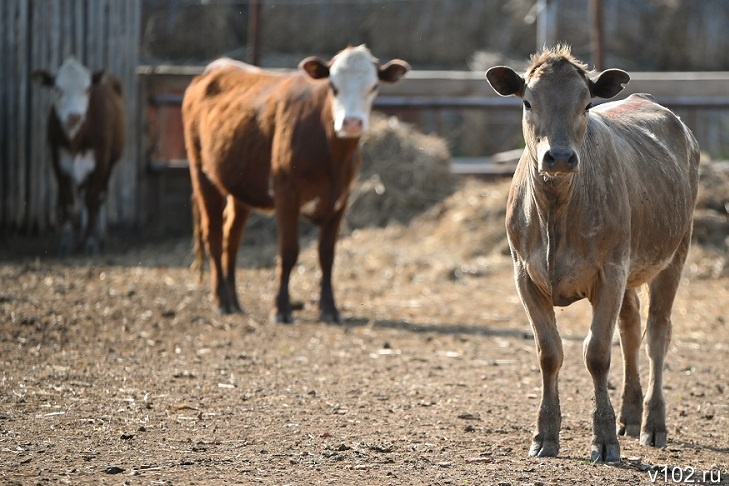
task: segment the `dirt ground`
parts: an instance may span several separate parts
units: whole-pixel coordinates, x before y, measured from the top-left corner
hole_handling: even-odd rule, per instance
[[[407,223],[346,231],[338,245],[333,286],[345,323],[340,326],[317,323],[318,273],[314,238],[308,233],[292,281],[292,295],[306,304],[292,326],[270,322],[275,286],[275,235],[254,226],[239,253],[238,288],[245,315],[217,316],[212,311],[207,278],[201,284],[190,270],[191,245],[188,237],[152,240],[117,233],[102,257],[55,259],[52,241],[5,238],[0,251],[0,480],[4,484],[330,484],[334,485],[493,484],[667,484],[701,482],[729,484],[729,372],[725,361],[729,351],[729,276],[715,264],[727,255],[693,247],[674,309],[674,330],[664,378],[670,441],[665,449],[641,448],[634,438],[621,438],[621,462],[610,465],[589,463],[593,384],[582,362],[582,344],[590,321],[590,305],[582,301],[557,311],[566,356],[560,379],[563,419],[560,456],[546,460],[527,457],[541,387],[532,334],[514,287],[503,231],[503,209],[508,182],[467,181],[445,200]],[[619,344],[615,342],[611,378],[613,406],[618,407],[622,370]]]

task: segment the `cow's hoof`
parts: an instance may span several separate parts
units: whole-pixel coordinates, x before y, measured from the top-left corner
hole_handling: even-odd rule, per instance
[[[291,311],[300,311],[304,309],[304,302],[300,301],[292,301],[290,304]]]
[[[640,434],[640,444],[643,446],[651,446],[659,448],[666,447],[667,443],[667,432],[643,431]]]
[[[531,445],[529,452],[529,456],[534,457],[556,457],[559,451],[560,446],[558,441],[548,440],[534,440]]]
[[[70,255],[73,249],[74,245],[73,239],[72,237],[66,238],[62,237],[59,242],[58,249],[58,256],[64,257]]]
[[[294,320],[292,314],[289,312],[278,312],[275,316],[275,322],[281,324],[293,324]]]
[[[342,324],[342,320],[340,315],[339,315],[338,311],[322,311],[320,314],[320,321],[325,323],[332,324]]]
[[[98,256],[100,252],[100,245],[99,240],[93,237],[89,237],[84,243],[83,250],[86,255],[93,256]]]
[[[592,463],[605,462],[620,462],[620,446],[617,444],[593,444],[592,447],[590,459]]]
[[[219,304],[216,310],[217,314],[222,315],[227,315],[243,313],[243,312],[240,306],[236,304]]]
[[[620,424],[618,431],[618,435],[630,437],[636,437],[636,438],[640,436],[640,424]]]

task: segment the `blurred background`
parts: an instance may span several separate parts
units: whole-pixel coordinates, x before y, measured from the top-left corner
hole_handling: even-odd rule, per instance
[[[328,59],[346,46],[365,43],[383,63],[393,58],[406,59],[414,68],[400,84],[382,87],[375,109],[406,124],[411,133],[419,132],[443,139],[453,172],[509,176],[522,142],[518,99],[498,97],[484,80],[485,69],[502,63],[523,70],[531,53],[546,44],[568,42],[576,56],[598,70],[615,66],[629,71],[632,79],[621,97],[634,92],[648,92],[678,113],[694,131],[707,158],[729,159],[729,2],[725,0],[158,0],[3,0],[0,4],[0,144],[0,234],[26,233],[42,234],[54,227],[56,194],[44,128],[53,95],[31,84],[30,73],[38,68],[54,70],[72,54],[92,69],[104,68],[120,77],[124,88],[128,135],[123,157],[115,169],[109,190],[107,218],[111,226],[128,228],[171,227],[188,231],[190,186],[180,118],[180,102],[190,80],[210,61],[223,55],[272,68],[295,69],[300,60],[312,54]]]
[[[539,16],[543,8],[549,9],[547,21],[551,39],[571,43],[575,55],[592,65],[590,45],[595,29],[591,11],[597,6],[601,11],[605,66],[642,71],[720,71],[729,69],[729,2],[723,0],[326,0],[260,0],[260,59],[263,66],[295,67],[299,59],[312,54],[330,56],[346,45],[365,43],[382,58],[400,57],[406,59],[417,69],[484,70],[495,62],[522,62],[538,47]],[[203,63],[222,54],[245,60],[249,54],[250,1],[230,0],[142,0],[142,62]]]

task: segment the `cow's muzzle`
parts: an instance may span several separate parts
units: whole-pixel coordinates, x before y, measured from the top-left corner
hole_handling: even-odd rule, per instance
[[[72,113],[67,115],[63,126],[65,131],[70,137],[74,137],[80,128],[84,120],[84,115],[77,113]]]
[[[364,122],[361,118],[355,117],[345,117],[343,120],[341,129],[337,130],[337,135],[341,138],[355,138],[359,137],[363,134],[364,130]]]
[[[551,175],[570,173],[576,171],[579,160],[576,151],[569,149],[555,149],[553,148],[545,152],[540,164],[540,172],[545,172]]]

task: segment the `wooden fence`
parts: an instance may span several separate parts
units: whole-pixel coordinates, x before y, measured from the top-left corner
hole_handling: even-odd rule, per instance
[[[47,115],[52,102],[52,92],[30,82],[32,70],[43,68],[54,72],[67,56],[73,55],[92,70],[103,68],[119,77],[122,81],[125,99],[127,137],[123,156],[112,175],[107,202],[107,219],[110,224],[134,224],[137,220],[138,193],[137,186],[143,163],[139,154],[138,131],[138,99],[136,69],[139,60],[141,0],[1,0],[0,5],[0,74],[3,78],[0,84],[0,230],[4,233],[14,231],[43,231],[52,226],[56,216],[57,189],[52,174],[49,151],[45,136]]]

